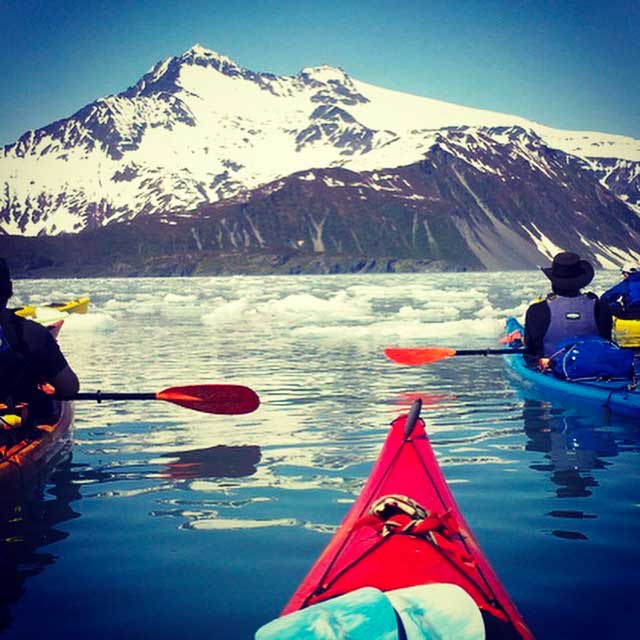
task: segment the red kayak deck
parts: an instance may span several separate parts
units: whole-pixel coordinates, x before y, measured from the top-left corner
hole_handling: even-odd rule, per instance
[[[375,587],[384,591],[421,584],[450,583],[460,586],[472,597],[482,612],[488,638],[533,638],[532,634],[485,557],[456,504],[433,453],[422,422],[414,416],[402,416],[394,421],[384,446],[364,488],[335,535],[283,610],[283,615],[365,586]]]

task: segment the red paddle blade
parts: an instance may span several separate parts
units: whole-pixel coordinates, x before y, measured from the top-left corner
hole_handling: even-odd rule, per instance
[[[389,348],[385,349],[385,355],[391,360],[397,363],[412,366],[417,366],[436,362],[456,355],[456,350],[451,348],[441,347],[426,347],[424,348]]]
[[[155,394],[157,399],[167,401],[190,409],[207,413],[231,415],[243,414],[255,411],[261,402],[258,396],[251,388],[239,385],[211,384],[191,385],[168,388]]]

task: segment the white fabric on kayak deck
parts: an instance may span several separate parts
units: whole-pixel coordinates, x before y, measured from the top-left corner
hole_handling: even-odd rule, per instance
[[[470,595],[457,585],[436,583],[437,584],[420,585],[386,592],[386,595],[401,619],[407,636],[407,640],[485,640],[485,632],[483,620],[479,609]]]

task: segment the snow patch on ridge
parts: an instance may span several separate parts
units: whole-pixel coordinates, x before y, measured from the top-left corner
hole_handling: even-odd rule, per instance
[[[555,244],[546,236],[542,233],[534,223],[530,223],[533,230],[528,229],[526,225],[522,226],[523,230],[530,236],[539,252],[541,253],[550,260],[558,253],[564,251],[564,249]]]
[[[319,82],[328,83],[332,81],[345,82],[348,78],[347,74],[340,68],[327,65],[321,65],[314,67],[309,67],[302,69],[299,75],[314,79]]]
[[[578,233],[581,243],[590,248],[593,252],[600,267],[606,269],[616,269],[622,266],[626,263],[636,263],[640,264],[640,253],[633,250],[624,249],[611,245],[606,245],[599,241],[591,241],[585,238],[582,234]]]

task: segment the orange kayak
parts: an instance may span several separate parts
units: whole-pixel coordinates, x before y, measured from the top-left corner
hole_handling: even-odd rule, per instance
[[[54,401],[55,417],[48,423],[42,423],[27,428],[20,426],[20,417],[14,414],[0,414],[0,497],[12,495],[24,491],[35,484],[49,472],[52,461],[69,446],[71,427],[73,420],[73,403],[64,401]],[[53,336],[57,337],[64,321],[59,320],[48,327]]]
[[[29,429],[27,434],[19,435],[23,429],[19,427],[13,430],[0,430],[0,496],[12,495],[33,486],[49,472],[51,463],[70,443],[70,435],[73,418],[73,404],[69,402],[57,402],[58,418],[50,424],[41,424]]]

